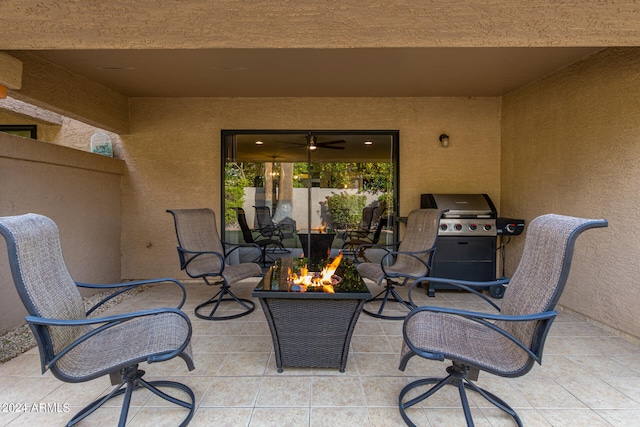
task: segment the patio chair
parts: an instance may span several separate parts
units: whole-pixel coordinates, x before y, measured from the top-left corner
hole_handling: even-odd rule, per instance
[[[357,247],[372,242],[373,237],[370,237],[375,231],[380,222],[380,214],[377,206],[366,206],[362,211],[362,217],[357,229],[347,230],[341,236],[344,241],[342,248],[344,251],[351,252]]]
[[[384,289],[365,304],[364,312],[374,317],[392,320],[403,320],[406,315],[390,315],[383,313],[389,302],[396,302],[398,307],[408,313],[415,306],[410,302],[404,300],[395,289],[395,285],[405,285],[409,280],[419,278],[429,274],[431,267],[431,262],[434,251],[439,221],[442,215],[443,211],[436,209],[417,209],[410,212],[407,219],[407,224],[403,239],[399,244],[396,251],[389,250],[390,245],[364,245],[356,251],[374,247],[382,249],[386,252],[379,263],[367,262],[358,264],[357,269],[362,277],[373,281],[380,286],[383,280],[386,282]],[[381,302],[377,311],[372,311],[370,303]],[[394,281],[401,278],[401,283]]]
[[[195,316],[207,320],[227,320],[241,317],[249,314],[255,309],[255,304],[247,299],[238,298],[230,289],[231,284],[250,277],[262,276],[262,271],[259,265],[253,262],[249,263],[229,264],[226,259],[229,255],[243,247],[250,247],[259,249],[256,244],[232,244],[221,240],[217,231],[215,214],[212,209],[205,208],[201,209],[189,209],[167,210],[173,217],[179,246],[177,248],[181,267],[191,278],[200,278],[209,286],[221,286],[220,290],[211,298],[195,308]],[[240,311],[229,314],[216,314],[222,302],[234,302],[238,304]]]
[[[242,232],[243,238],[246,243],[257,245],[260,249],[260,256],[253,262],[259,261],[262,266],[265,267],[267,260],[267,247],[284,249],[281,242],[278,240],[268,238],[256,239],[253,232],[258,230],[251,230],[248,225],[245,212],[243,208],[235,208],[238,222]]]
[[[366,255],[367,249],[374,247],[378,244],[383,228],[387,226],[388,218],[384,217],[385,218],[379,218],[376,228],[372,236],[370,238],[368,235],[360,238],[353,238],[349,240],[343,245],[342,250],[345,255],[353,255],[357,263],[363,262],[372,262]]]
[[[273,221],[270,208],[267,206],[254,206],[257,220],[259,233],[266,238],[276,239],[281,242],[286,239],[290,239],[295,237],[295,226],[290,222],[282,222],[277,224]],[[282,246],[282,250],[285,252],[290,252]]]
[[[194,414],[194,393],[186,385],[172,381],[147,381],[142,378],[145,372],[137,368],[140,362],[152,363],[166,361],[178,356],[184,360],[189,370],[194,370],[190,342],[192,330],[189,318],[179,309],[185,301],[186,294],[183,285],[175,279],[157,279],[109,285],[95,285],[74,282],[64,262],[57,225],[50,219],[36,214],[0,217],[0,233],[6,240],[11,270],[15,287],[28,313],[26,319],[35,337],[39,349],[43,375],[47,369],[61,381],[73,383],[89,381],[108,374],[115,388],[111,392],[97,399],[75,415],[67,425],[74,425],[89,416],[113,397],[124,395],[118,426],[125,426],[133,390],[146,388],[158,396],[189,411],[181,425],[187,425]],[[142,285],[167,282],[178,285],[182,291],[182,300],[177,308],[160,308],[94,318],[87,317],[103,304],[126,291]],[[86,312],[79,288],[114,291]],[[189,401],[167,394],[162,388],[176,389],[187,396]]]
[[[497,314],[476,312],[440,307],[419,307],[413,310],[404,321],[403,329],[404,341],[399,369],[404,371],[409,360],[416,355],[423,358],[443,361],[448,358],[453,364],[446,369],[448,375],[443,378],[427,378],[414,381],[402,389],[399,396],[399,410],[407,425],[415,426],[406,413],[407,409],[423,401],[448,384],[457,387],[468,426],[474,426],[465,390],[473,390],[513,418],[517,425],[522,426],[521,420],[513,409],[502,399],[475,384],[480,370],[504,377],[520,377],[529,372],[535,362],[540,363],[545,340],[556,314],[555,307],[564,289],[569,272],[576,238],[584,231],[596,227],[607,227],[607,221],[586,219],[555,215],[544,215],[533,220],[528,228],[522,256],[518,268],[507,286],[500,309],[479,290],[495,285],[498,281],[486,283],[427,277],[416,280],[411,287],[423,281],[437,281],[450,284],[473,293],[491,305]],[[416,389],[426,385],[433,385],[421,394]],[[410,392],[413,397],[405,401],[404,397]]]

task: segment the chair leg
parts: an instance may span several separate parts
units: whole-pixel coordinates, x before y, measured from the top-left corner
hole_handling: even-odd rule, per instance
[[[401,308],[404,308],[410,311],[415,307],[411,303],[404,300],[397,292],[394,287],[394,283],[390,280],[387,280],[384,290],[372,298],[367,300],[363,312],[373,317],[389,320],[404,320],[406,316],[393,316],[382,314],[386,306],[387,302],[392,302],[399,303]],[[381,302],[379,309],[375,312],[366,308],[367,303],[377,302]],[[384,296],[380,296],[384,294]]]
[[[229,285],[224,282],[220,282],[221,288],[212,298],[197,306],[195,310],[195,315],[199,318],[207,320],[228,320],[238,318],[249,314],[255,310],[255,304],[251,301],[246,299],[238,298],[230,289]],[[222,302],[237,302],[244,310],[237,314],[216,316],[215,314]],[[208,314],[201,314],[202,309],[213,305],[213,307]],[[205,280],[208,285],[209,283]]]
[[[484,389],[477,386],[468,376],[468,367],[455,362],[446,369],[449,375],[443,378],[426,378],[414,381],[409,384],[402,389],[399,395],[399,410],[402,417],[407,425],[413,427],[417,426],[410,419],[406,413],[407,409],[423,401],[441,389],[444,385],[453,385],[458,389],[465,418],[468,427],[473,427],[474,425],[468,400],[466,390],[472,390],[478,393],[492,404],[511,416],[519,427],[522,427],[522,423],[518,415],[508,404],[498,397]],[[410,391],[418,387],[423,386],[433,384],[427,391],[414,398],[407,401],[403,402],[405,395]]]
[[[145,371],[138,369],[138,364],[121,369],[122,382],[115,387],[109,394],[96,400],[80,411],[67,423],[67,427],[73,426],[80,422],[94,412],[110,399],[124,394],[123,402],[118,425],[120,427],[124,427],[127,420],[130,405],[131,397],[134,391],[143,387],[149,390],[158,396],[172,403],[189,410],[188,414],[180,425],[182,427],[188,425],[194,413],[195,407],[195,397],[193,392],[187,385],[172,381],[147,381],[142,379]],[[188,395],[190,402],[179,399],[162,391],[157,387],[166,387],[178,389],[184,392]]]

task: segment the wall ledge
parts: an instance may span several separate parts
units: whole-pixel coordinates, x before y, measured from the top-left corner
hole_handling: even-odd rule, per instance
[[[83,169],[113,174],[124,175],[126,171],[126,163],[122,160],[45,142],[27,138],[20,137],[8,134],[0,133],[0,158],[7,158],[70,167],[78,169]]]

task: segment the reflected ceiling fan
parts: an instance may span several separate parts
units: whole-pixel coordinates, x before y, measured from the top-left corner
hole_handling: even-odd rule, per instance
[[[337,140],[321,142],[318,142],[315,135],[313,133],[309,132],[307,136],[307,142],[310,150],[314,150],[318,148],[322,148],[344,150],[346,147],[335,145],[336,144],[342,144],[346,143],[346,140]]]

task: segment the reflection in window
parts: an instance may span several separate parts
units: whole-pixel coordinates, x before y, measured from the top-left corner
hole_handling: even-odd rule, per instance
[[[390,218],[393,214],[397,170],[394,155],[397,151],[397,133],[391,132],[376,134],[349,133],[331,134],[313,133],[314,150],[310,149],[309,133],[246,133],[227,131],[223,133],[225,159],[224,201],[225,211],[225,236],[238,232],[236,208],[243,207],[249,225],[257,235],[260,227],[255,207],[268,207],[273,224],[287,226],[297,231],[324,228],[336,233],[333,246],[338,249],[342,248],[345,232],[363,226],[365,207],[377,207],[375,220],[368,225],[372,233],[381,217]],[[295,233],[289,233],[283,243],[286,248],[300,248],[300,243]],[[389,220],[387,230],[392,235],[394,222]],[[373,144],[365,145],[364,140],[373,140]]]

